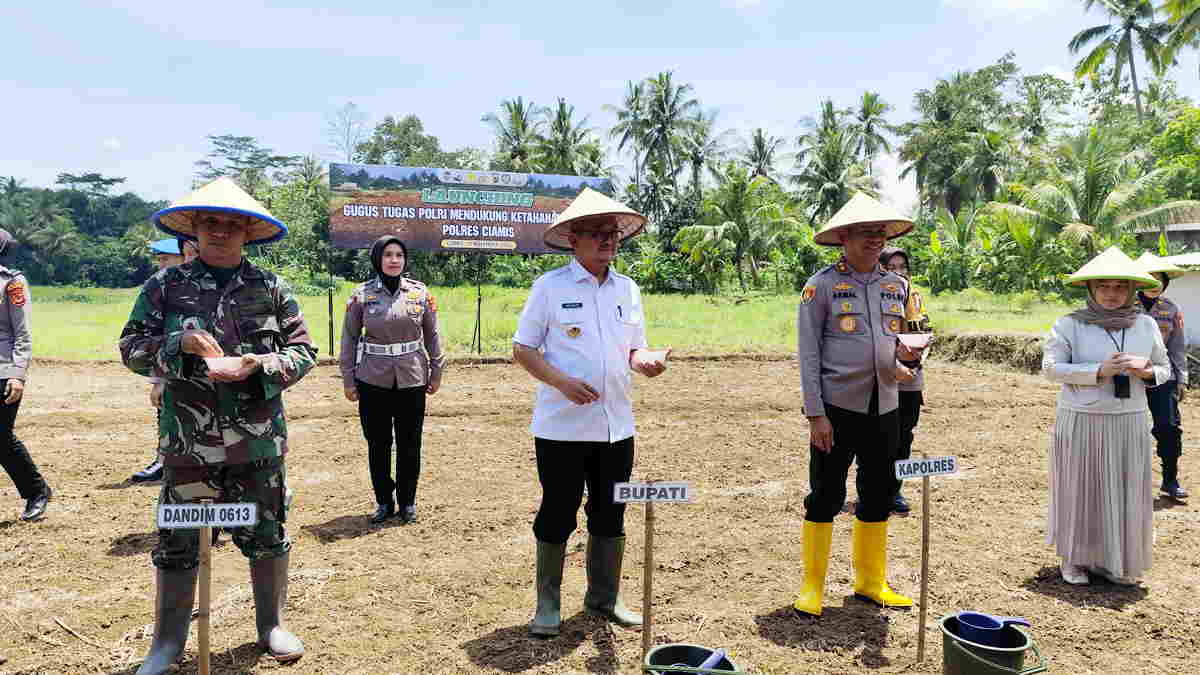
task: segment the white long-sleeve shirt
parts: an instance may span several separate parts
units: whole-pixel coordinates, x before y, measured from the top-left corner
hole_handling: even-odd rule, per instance
[[[1157,386],[1171,379],[1171,368],[1161,334],[1154,320],[1146,315],[1140,315],[1129,329],[1112,331],[1066,316],[1057,320],[1048,335],[1043,350],[1042,372],[1051,380],[1063,384],[1058,399],[1058,407],[1081,412],[1104,414],[1122,414],[1147,411],[1146,390],[1147,382],[1131,374],[1130,398],[1122,399],[1115,398],[1113,377],[1098,377],[1101,362],[1118,351],[1149,358],[1154,372],[1154,382],[1149,386]]]

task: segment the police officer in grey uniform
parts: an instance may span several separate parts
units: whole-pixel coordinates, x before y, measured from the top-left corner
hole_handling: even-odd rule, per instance
[[[1138,297],[1143,311],[1154,319],[1161,333],[1171,366],[1171,379],[1161,385],[1147,388],[1146,394],[1153,422],[1152,432],[1156,442],[1157,453],[1162,463],[1163,478],[1160,490],[1165,495],[1175,500],[1186,500],[1189,495],[1178,481],[1178,460],[1182,453],[1182,433],[1179,403],[1185,395],[1188,382],[1188,373],[1183,311],[1177,305],[1163,295],[1171,279],[1182,275],[1184,270],[1147,252],[1136,261],[1162,283],[1161,288],[1138,290]]]
[[[349,298],[343,324],[340,365],[346,399],[359,402],[360,422],[367,442],[370,472],[377,508],[369,522],[379,524],[397,514],[405,524],[416,520],[415,497],[420,470],[422,433],[427,395],[435,394],[440,387],[445,360],[440,344],[435,297],[423,283],[403,276],[408,261],[407,248],[397,236],[385,235],[375,242],[369,255],[377,276],[356,288]],[[394,433],[396,449],[396,476],[391,476],[391,450]]]
[[[23,395],[27,371],[31,362],[32,342],[30,327],[30,298],[28,285],[24,276],[20,271],[0,266],[0,290],[3,298],[0,310],[0,384],[2,395],[0,402],[0,464],[15,484],[19,494],[27,502],[20,520],[33,521],[43,517],[52,493],[23,443],[14,434],[13,428]],[[14,244],[14,239],[6,230],[0,230],[0,257],[10,251]]]
[[[857,502],[852,542],[855,577],[854,590],[858,596],[885,607],[911,607],[912,600],[891,590],[886,581],[887,520],[891,510],[893,465],[899,437],[897,371],[898,359],[913,360],[920,356],[900,344],[896,336],[905,331],[906,280],[879,266],[879,256],[886,241],[909,232],[913,222],[861,192],[857,194],[813,237],[817,244],[843,247],[843,258],[812,276],[803,289],[798,314],[798,349],[805,414],[810,424],[809,493],[806,498],[802,543],[804,580],[793,606],[797,612],[813,616],[821,615],[834,516],[841,511],[847,493],[845,484],[850,463],[857,460]]]

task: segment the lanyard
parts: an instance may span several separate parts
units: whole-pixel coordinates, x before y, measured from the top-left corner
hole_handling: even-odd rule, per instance
[[[1113,335],[1109,330],[1105,329],[1107,334],[1112,342],[1119,352],[1124,352],[1125,337],[1126,329],[1122,329],[1121,334],[1121,341],[1119,345]]]

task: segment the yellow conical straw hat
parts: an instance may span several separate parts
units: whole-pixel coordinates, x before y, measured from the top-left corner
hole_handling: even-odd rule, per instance
[[[600,192],[586,186],[582,191],[544,232],[544,243],[551,248],[568,251],[573,249],[568,238],[573,223],[586,219],[596,219],[606,223],[615,223],[619,228],[621,242],[643,231],[647,218],[632,209]]]
[[[838,212],[834,214],[814,237],[815,243],[828,246],[841,246],[838,231],[851,226],[865,224],[882,224],[886,226],[887,239],[892,239],[907,233],[914,227],[914,223],[894,209],[860,191],[855,194]]]
[[[1112,246],[1098,255],[1069,277],[1066,282],[1068,285],[1085,286],[1087,281],[1105,279],[1128,280],[1134,282],[1135,287],[1146,288],[1156,288],[1160,286],[1160,282],[1148,273],[1141,264],[1136,263],[1116,246]]]
[[[1177,278],[1186,274],[1186,270],[1175,265],[1150,252],[1144,252],[1135,262],[1143,266],[1150,274],[1159,273],[1165,274],[1170,279]]]
[[[173,236],[196,239],[193,220],[199,213],[208,212],[234,213],[251,217],[246,244],[264,244],[282,239],[288,232],[287,227],[269,213],[265,207],[229,178],[223,176],[206,184],[152,216],[152,221],[161,230]]]

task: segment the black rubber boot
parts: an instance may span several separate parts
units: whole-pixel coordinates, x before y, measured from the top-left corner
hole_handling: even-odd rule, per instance
[[[587,566],[588,588],[585,598],[585,607],[594,612],[600,614],[625,627],[640,626],[643,618],[624,606],[619,595],[619,590],[625,540],[624,536],[612,538],[589,535],[587,547]]]
[[[369,522],[373,524],[378,524],[383,522],[395,515],[395,505],[391,502],[378,504],[376,509]]]
[[[194,601],[198,568],[186,570],[156,570],[155,630],[151,648],[135,675],[159,675],[166,672],[182,655],[186,645]]]
[[[282,625],[283,608],[286,603],[288,582],[289,552],[281,556],[263,560],[251,560],[250,565],[251,578],[255,603],[258,644],[279,662],[289,662],[299,659],[304,653],[304,646],[301,640]]]
[[[566,543],[560,544],[549,543],[538,540],[536,552],[536,588],[537,602],[535,615],[530,625],[531,634],[541,636],[556,636],[560,634],[561,616],[561,586],[566,548]]]

